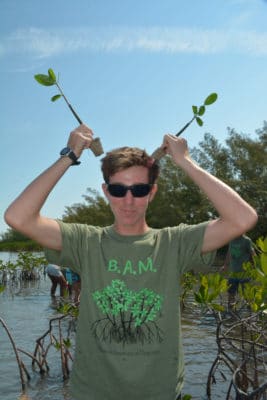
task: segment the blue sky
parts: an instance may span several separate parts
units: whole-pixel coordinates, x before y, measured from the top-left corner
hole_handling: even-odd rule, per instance
[[[207,109],[202,129],[194,124],[184,134],[190,147],[196,146],[203,137],[205,132],[210,132],[223,143],[227,135],[227,127],[254,137],[255,130],[262,127],[266,119],[267,57],[267,1],[260,0],[78,0],[74,2],[69,0],[0,0],[0,71],[1,97],[0,140],[1,146],[0,169],[1,188],[0,205],[0,233],[8,229],[3,219],[4,211],[12,200],[40,173],[57,159],[59,152],[66,144],[69,132],[78,125],[62,99],[55,103],[49,102],[56,89],[39,86],[33,78],[35,73],[46,73],[51,66],[58,73],[63,90],[80,116],[101,138],[105,151],[122,145],[139,146],[151,153],[160,145],[164,134],[177,132],[192,116],[191,105],[201,105],[207,94],[218,92],[218,101]],[[86,150],[81,159],[82,163],[79,167],[70,168],[48,199],[43,209],[44,214],[53,217],[61,217],[66,206],[83,201],[82,197],[88,187],[99,189],[102,182],[99,159]]]

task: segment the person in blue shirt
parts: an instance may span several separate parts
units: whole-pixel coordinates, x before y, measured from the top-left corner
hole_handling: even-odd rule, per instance
[[[54,264],[48,264],[48,265],[45,270],[45,271],[50,279],[52,284],[50,291],[51,297],[55,297],[56,293],[57,286],[59,285],[60,289],[60,296],[63,297],[65,296],[68,290],[68,284],[59,266]]]
[[[79,304],[79,300],[81,288],[81,280],[79,275],[71,270],[70,268],[64,268],[64,272],[65,278],[68,284],[69,294],[73,300],[73,301],[75,304]]]

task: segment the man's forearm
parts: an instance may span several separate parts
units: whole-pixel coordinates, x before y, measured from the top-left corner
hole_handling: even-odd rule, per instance
[[[233,190],[227,185],[200,167],[190,158],[187,143],[184,138],[178,138],[172,135],[165,135],[162,147],[165,149],[166,153],[170,154],[173,160],[195,183],[207,196],[219,214],[219,218],[211,223],[209,227],[209,236],[205,235],[205,241],[202,251],[206,252],[223,245],[233,238],[242,234],[253,227],[257,220],[257,212]]]

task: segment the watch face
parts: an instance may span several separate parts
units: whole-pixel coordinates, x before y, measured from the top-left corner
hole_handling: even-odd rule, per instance
[[[61,154],[62,156],[68,154],[69,153],[71,149],[68,147],[63,148],[60,152],[60,156]]]

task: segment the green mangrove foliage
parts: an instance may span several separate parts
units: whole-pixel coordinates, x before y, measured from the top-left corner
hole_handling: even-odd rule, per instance
[[[256,242],[256,246],[258,253],[254,258],[254,268],[251,268],[251,264],[249,262],[244,264],[244,271],[243,276],[250,281],[239,288],[239,293],[240,297],[247,303],[253,312],[257,312],[262,313],[267,315],[267,237],[265,238],[259,238]]]
[[[3,291],[8,284],[15,285],[19,285],[21,281],[30,280],[34,280],[39,279],[42,271],[47,262],[43,255],[40,254],[38,255],[31,252],[19,252],[17,258],[15,262],[10,261],[6,261],[0,260],[0,291]]]
[[[183,127],[183,128],[179,130],[176,134],[177,137],[181,135],[191,124],[195,119],[196,121],[199,126],[203,126],[204,123],[202,118],[204,114],[206,111],[206,107],[212,104],[216,101],[218,97],[217,93],[211,93],[204,101],[202,105],[198,107],[199,106],[192,105],[193,116]],[[155,159],[159,161],[160,159],[166,155],[164,150],[160,147],[158,147],[152,154],[151,156]]]
[[[224,311],[225,307],[218,301],[221,297],[227,290],[228,286],[228,280],[224,278],[221,274],[217,273],[211,273],[207,274],[200,274],[199,281],[199,286],[198,291],[194,291],[194,296],[196,303],[202,307],[207,307],[211,308],[215,311]]]
[[[222,384],[222,377],[227,390],[226,400],[230,400],[235,392],[235,398],[263,399],[267,389],[266,371],[267,355],[267,237],[258,239],[256,243],[258,253],[254,258],[254,264],[245,262],[243,266],[244,272],[233,277],[240,280],[237,297],[234,307],[228,307],[226,294],[228,287],[228,282],[220,273],[201,275],[197,286],[194,290],[194,297],[196,304],[201,306],[202,310],[214,316],[217,325],[216,332],[216,340],[218,351],[209,373],[207,381],[207,393],[208,399],[212,399],[212,390],[215,383]]]
[[[196,122],[199,126],[203,126],[204,122],[202,118],[206,111],[206,107],[212,104],[216,101],[218,97],[217,93],[211,93],[211,94],[207,96],[202,105],[198,106],[194,105],[192,105],[193,116],[191,120],[187,123],[184,126],[181,130],[180,129],[176,135],[176,136],[180,136],[191,124],[195,119],[196,121]]]
[[[161,339],[160,330],[157,326],[156,319],[161,309],[163,298],[159,295],[151,290],[145,288],[137,292],[130,290],[122,280],[113,280],[110,285],[102,290],[93,293],[93,298],[104,317],[104,318],[93,323],[92,329],[96,337],[100,340],[115,340],[116,342],[141,341],[147,340],[150,341],[155,338],[160,341]]]
[[[63,91],[59,83],[55,73],[52,68],[48,68],[48,74],[36,74],[34,77],[36,81],[40,84],[44,86],[56,86],[60,93],[53,96],[52,95],[51,101],[54,102],[62,97],[65,101],[74,116],[80,124],[82,124],[82,120],[81,119],[71,105],[63,92]]]
[[[53,86],[55,85],[59,91],[59,93],[53,96],[52,95],[51,101],[54,102],[63,97],[67,105],[74,116],[79,123],[79,125],[83,123],[81,119],[71,105],[63,92],[55,73],[54,72],[52,68],[48,68],[48,75],[42,74],[36,74],[34,77],[36,81],[40,84],[44,86]],[[96,157],[104,153],[100,138],[94,138],[90,146],[90,148]]]

